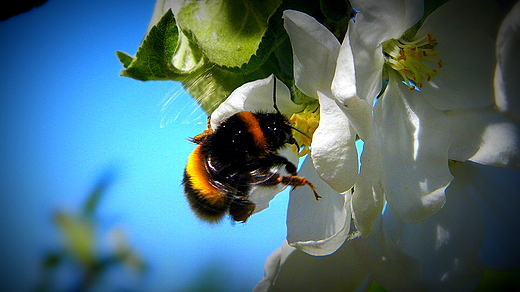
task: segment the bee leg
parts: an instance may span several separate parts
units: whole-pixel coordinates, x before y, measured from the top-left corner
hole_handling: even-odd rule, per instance
[[[210,122],[210,117],[208,117],[207,122],[207,129],[202,133],[190,139],[190,141],[197,144],[201,144],[206,138],[209,135],[213,133]]]
[[[297,172],[297,170],[296,166],[292,163],[288,161],[287,160],[287,164],[285,164],[285,168],[287,172],[294,176],[296,176]]]
[[[243,197],[235,197],[230,206],[229,213],[232,217],[234,221],[239,222],[245,222],[252,214],[254,210],[256,205],[252,202],[248,200]]]
[[[296,176],[297,172],[297,169],[295,165],[287,159],[285,157],[277,155],[273,155],[272,157],[272,161],[280,165],[285,165],[285,168],[288,173],[294,176]]]
[[[316,200],[318,200],[322,197],[317,193],[316,188],[310,181],[303,177],[297,176],[285,176],[279,175],[276,179],[278,183],[280,183],[291,186],[296,187],[307,185],[309,185],[309,186],[313,192]]]

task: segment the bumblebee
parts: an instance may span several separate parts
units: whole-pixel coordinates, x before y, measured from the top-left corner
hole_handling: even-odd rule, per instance
[[[297,176],[297,167],[284,157],[279,155],[279,151],[288,144],[297,144],[292,134],[293,129],[288,120],[275,106],[276,113],[242,111],[235,114],[226,119],[214,130],[208,125],[208,129],[190,140],[198,144],[188,158],[183,180],[184,190],[191,208],[198,217],[209,222],[218,222],[228,213],[235,222],[245,222],[255,210],[255,204],[247,198],[254,186],[274,186],[280,184],[296,187],[307,185],[311,188],[316,199],[320,198],[313,184],[304,177]],[[283,167],[289,175],[283,175],[279,172]]]

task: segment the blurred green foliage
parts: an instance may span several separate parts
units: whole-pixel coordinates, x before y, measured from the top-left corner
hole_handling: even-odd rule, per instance
[[[79,212],[67,212],[63,210],[57,210],[53,216],[54,222],[61,236],[62,242],[61,246],[49,252],[43,257],[41,265],[42,271],[42,277],[35,291],[54,291],[63,285],[71,285],[71,287],[66,287],[65,290],[78,291],[89,291],[98,285],[110,268],[117,267],[125,267],[134,271],[137,275],[141,275],[147,268],[145,263],[129,244],[123,229],[112,228],[109,233],[112,247],[106,252],[107,248],[100,245],[100,234],[99,230],[100,218],[96,212],[101,200],[106,193],[107,189],[114,179],[113,173],[109,172],[100,178],[88,195]],[[64,281],[60,277],[63,268],[72,274],[64,273],[72,278],[65,280],[66,284],[56,282]]]

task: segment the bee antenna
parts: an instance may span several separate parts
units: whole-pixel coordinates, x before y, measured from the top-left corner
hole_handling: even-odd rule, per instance
[[[289,124],[289,128],[290,127],[294,130],[309,138],[311,137],[308,135],[308,134],[301,130]]]
[[[273,79],[274,83],[273,88],[273,106],[276,111],[281,114],[281,113],[277,106],[276,99],[276,78],[273,74]]]

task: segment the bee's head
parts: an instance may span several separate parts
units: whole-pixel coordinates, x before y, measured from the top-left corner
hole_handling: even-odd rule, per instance
[[[281,148],[284,144],[295,144],[296,142],[292,134],[292,127],[287,120],[286,117],[279,113],[264,113],[258,115],[259,122],[266,137],[270,149],[277,149]]]

